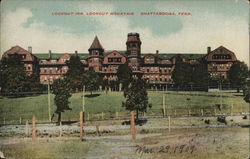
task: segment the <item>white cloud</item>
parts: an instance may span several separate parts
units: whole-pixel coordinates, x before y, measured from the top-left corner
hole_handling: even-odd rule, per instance
[[[235,52],[240,60],[247,62],[249,52],[248,23],[238,18],[230,19],[226,17],[219,17],[212,14],[208,14],[204,17],[199,18],[192,16],[185,16],[181,18],[183,23],[184,28],[179,32],[166,36],[156,37],[146,25],[144,28],[130,28],[128,18],[121,16],[92,16],[94,21],[98,21],[103,29],[95,32],[105,49],[109,50],[113,49],[120,50],[125,50],[126,34],[130,32],[136,32],[140,33],[142,42],[142,52],[155,52],[155,50],[160,50],[160,52],[174,53],[175,52],[206,53],[206,46],[210,46],[214,49],[222,45]],[[18,8],[16,11],[7,13],[5,17],[2,19],[1,28],[1,53],[9,49],[11,46],[18,45],[25,48],[32,46],[35,53],[45,53],[49,50],[56,52],[74,52],[74,50],[78,50],[80,52],[86,52],[91,44],[95,35],[90,33],[82,35],[76,35],[71,33],[65,28],[61,27],[49,26],[44,23],[35,21],[27,27],[22,26],[30,18],[34,16],[28,8]],[[77,11],[113,11],[112,5],[99,4],[99,7],[95,5],[89,6],[78,6]],[[45,31],[47,30],[54,30],[53,32]]]
[[[1,51],[2,53],[7,50],[12,46],[19,45],[22,47],[27,48],[28,46],[32,46],[34,52],[46,52],[50,49],[59,52],[66,52],[70,51],[73,52],[76,48],[80,48],[80,44],[78,40],[82,40],[76,36],[67,33],[67,30],[63,28],[57,27],[48,26],[41,22],[34,22],[30,24],[27,28],[22,25],[27,22],[28,18],[33,16],[32,12],[28,9],[24,8],[20,8],[13,12],[9,12],[3,19],[1,26],[1,34],[2,32],[1,39]],[[49,32],[43,31],[47,29],[54,30],[54,32]]]

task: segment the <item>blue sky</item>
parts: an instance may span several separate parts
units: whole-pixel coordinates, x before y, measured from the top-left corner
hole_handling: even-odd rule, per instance
[[[206,53],[206,46],[210,46],[214,49],[222,45],[235,52],[241,60],[248,59],[249,49],[248,21],[249,17],[249,5],[246,0],[162,0],[140,0],[136,1],[132,0],[123,1],[119,0],[104,0],[100,1],[90,0],[81,1],[77,0],[47,0],[43,1],[31,0],[6,0],[1,3],[1,53],[15,45],[19,45],[25,48],[32,45],[34,53],[47,53],[49,49],[55,52],[74,52],[75,49],[81,52],[86,52],[96,34],[106,50],[124,50],[127,32],[136,32],[140,33],[142,44],[142,52],[154,52],[158,50],[162,53]],[[134,16],[115,16],[111,15],[101,16],[73,15],[52,16],[56,12],[134,12]],[[146,16],[140,15],[141,12],[189,12],[193,15],[185,16],[176,15],[172,16],[148,15]]]

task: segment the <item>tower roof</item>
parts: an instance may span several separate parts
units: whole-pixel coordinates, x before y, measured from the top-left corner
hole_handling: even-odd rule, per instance
[[[104,50],[104,49],[100,43],[100,42],[97,36],[95,36],[95,37],[89,49],[89,50],[96,49]]]
[[[141,43],[141,42],[140,38],[139,33],[128,33],[127,38],[127,42],[125,43],[132,42],[137,42]]]

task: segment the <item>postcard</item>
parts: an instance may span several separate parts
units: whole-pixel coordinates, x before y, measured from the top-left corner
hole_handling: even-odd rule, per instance
[[[249,133],[250,123],[250,85],[249,24],[249,0],[129,0],[125,1],[121,0],[1,0],[0,83],[0,159],[97,159],[101,158],[110,159],[227,159],[250,159]]]

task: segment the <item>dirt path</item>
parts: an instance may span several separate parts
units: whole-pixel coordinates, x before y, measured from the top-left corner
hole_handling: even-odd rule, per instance
[[[113,136],[95,136],[85,137],[85,141],[82,141],[88,143],[92,148],[86,155],[79,158],[80,159],[98,159],[102,158],[107,159],[151,159],[145,156],[140,156],[140,154],[136,152],[136,147],[134,146],[138,145],[132,140],[130,135],[115,135]],[[27,142],[29,143],[32,142],[32,138],[7,137],[5,138],[0,138],[0,147],[3,145],[15,144]],[[59,140],[78,140],[78,138],[74,137],[66,137],[58,138],[60,137],[56,138],[37,138],[37,142],[43,142],[47,140],[50,142],[55,142]],[[148,137],[160,136],[162,134],[158,133],[156,134],[139,134],[137,135],[137,139]]]

